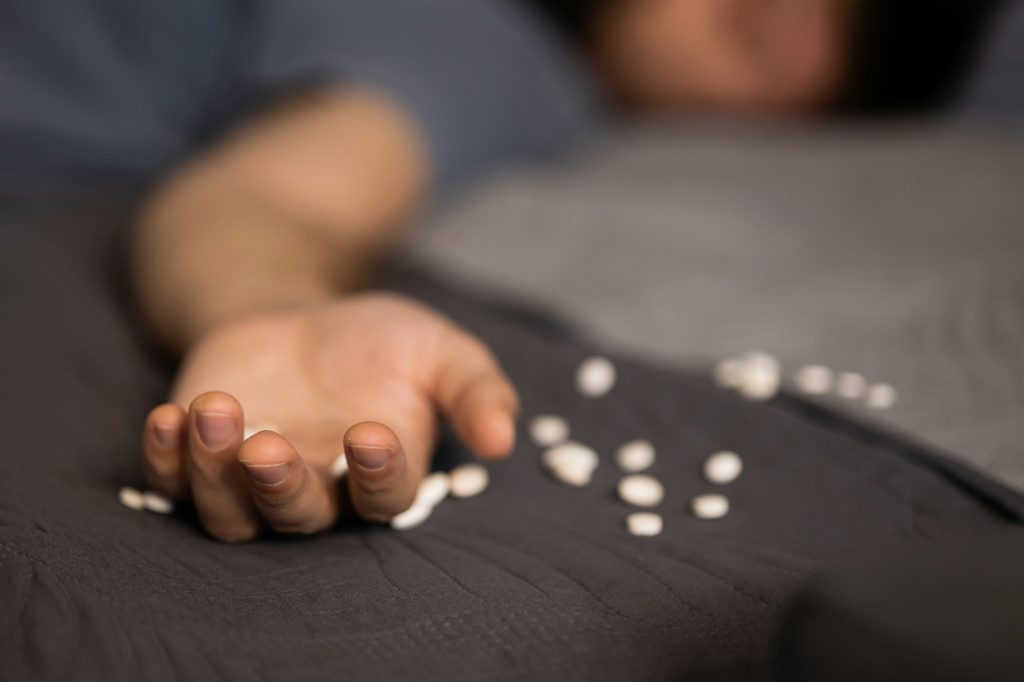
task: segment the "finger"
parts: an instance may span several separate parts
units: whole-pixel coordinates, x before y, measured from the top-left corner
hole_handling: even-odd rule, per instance
[[[245,440],[239,451],[239,461],[246,473],[253,499],[262,516],[274,530],[283,533],[311,534],[332,526],[338,515],[338,490],[336,482],[324,470],[308,465],[285,438],[271,431],[262,431]]]
[[[152,489],[167,497],[174,498],[182,497],[187,491],[187,476],[184,458],[186,446],[186,428],[187,419],[185,411],[175,404],[165,403],[153,409],[148,415],[143,432],[144,471],[147,482]]]
[[[228,542],[239,542],[253,538],[259,532],[259,516],[252,499],[244,472],[236,457],[242,440],[243,415],[241,406],[231,395],[219,392],[208,392],[197,397],[190,406],[188,429],[189,451],[189,475],[192,495],[198,512],[204,526],[213,536]]]
[[[434,382],[435,397],[442,411],[452,423],[458,436],[480,457],[490,459],[508,456],[515,444],[515,421],[519,406],[517,392],[489,350],[478,340],[460,332],[451,342],[445,345]]]
[[[345,434],[344,447],[349,466],[346,478],[349,488],[349,495],[353,508],[360,517],[373,522],[385,522],[408,508],[414,500],[418,484],[424,473],[426,457],[421,463],[409,461],[396,434],[389,428],[377,422],[362,422],[351,427]]]

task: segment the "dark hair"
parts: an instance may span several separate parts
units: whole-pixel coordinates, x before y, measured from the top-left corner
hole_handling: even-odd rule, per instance
[[[938,108],[951,102],[968,71],[983,37],[1002,0],[854,0],[860,4],[854,11],[853,31],[850,40],[847,86],[839,104],[840,110],[857,113],[915,113]]]
[[[623,0],[523,0],[529,5],[533,6],[542,14],[547,16],[571,39],[578,41],[585,41],[588,37],[589,32],[598,13],[609,5]]]

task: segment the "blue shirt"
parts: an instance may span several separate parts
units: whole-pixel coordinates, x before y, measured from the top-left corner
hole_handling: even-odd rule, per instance
[[[587,131],[595,113],[590,88],[572,54],[543,23],[511,0],[0,0],[0,171],[152,176],[197,149],[246,113],[294,88],[311,84],[364,84],[389,94],[417,119],[428,143],[439,182],[447,187],[471,172],[499,162],[534,158],[558,151]]]

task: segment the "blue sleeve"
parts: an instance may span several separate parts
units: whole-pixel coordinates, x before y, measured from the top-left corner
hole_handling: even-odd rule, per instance
[[[1024,0],[1008,0],[996,19],[967,84],[961,100],[960,113],[970,119],[989,124],[1000,124],[1015,127],[1024,125]]]
[[[246,40],[238,53],[242,80],[249,93],[270,95],[294,84],[324,81],[366,85],[381,90],[401,103],[419,124],[429,146],[437,183],[443,192],[471,172],[499,162],[520,161],[557,153],[588,132],[595,113],[589,85],[572,55],[541,22],[509,0],[263,0],[251,18]]]

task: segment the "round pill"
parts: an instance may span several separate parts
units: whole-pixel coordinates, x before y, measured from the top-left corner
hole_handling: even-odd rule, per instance
[[[128,508],[135,510],[143,510],[145,506],[144,496],[142,492],[130,487],[122,487],[119,492],[119,499],[121,504]]]
[[[254,435],[262,431],[270,431],[279,432],[278,428],[274,425],[266,424],[257,424],[259,425],[247,426],[243,429],[243,440],[247,440]]]
[[[808,365],[800,368],[795,374],[793,378],[798,389],[806,394],[817,395],[821,395],[829,393],[832,389],[834,382],[834,374],[832,370],[827,367],[820,365]]]
[[[847,399],[856,400],[863,397],[867,389],[868,383],[864,376],[855,372],[843,372],[838,377],[836,384],[836,392],[839,396]]]
[[[347,458],[344,454],[340,454],[330,466],[330,474],[335,479],[339,479],[346,475],[349,469]]]
[[[729,513],[729,501],[725,496],[717,494],[709,494],[695,497],[691,502],[691,510],[694,516],[700,519],[719,519],[725,516]]]
[[[738,358],[731,357],[720,361],[715,366],[713,372],[713,377],[717,385],[723,388],[737,388],[741,383],[744,371],[744,361]]]
[[[443,501],[450,491],[450,478],[448,474],[444,472],[434,472],[425,477],[419,486],[415,500],[414,506],[420,505],[424,505],[431,508]]]
[[[772,355],[761,352],[752,352],[743,356],[743,370],[738,388],[739,393],[748,400],[759,402],[770,400],[778,393],[781,385],[781,369],[779,361]]]
[[[475,496],[481,493],[487,488],[489,481],[489,475],[487,469],[480,464],[470,463],[458,466],[450,472],[450,489],[451,495],[457,498],[467,498]]]
[[[659,535],[663,529],[663,520],[661,516],[655,513],[647,512],[635,512],[630,514],[626,518],[626,523],[628,531],[634,536],[645,537],[651,537]]]
[[[867,406],[872,409],[879,410],[891,409],[895,405],[897,398],[895,388],[888,384],[881,383],[872,385],[868,390],[865,399]]]
[[[571,441],[546,450],[542,457],[542,461],[546,467],[551,468],[562,466],[570,466],[590,471],[596,469],[599,464],[599,457],[594,450],[578,442]]]
[[[634,440],[621,445],[616,452],[615,459],[616,463],[621,470],[628,473],[634,473],[642,471],[653,465],[656,457],[655,450],[652,444],[646,440]]]
[[[406,530],[414,528],[420,525],[428,519],[432,512],[433,507],[429,505],[414,503],[410,508],[392,518],[389,525],[396,530]]]
[[[554,415],[541,415],[532,419],[529,426],[529,432],[535,443],[542,447],[550,447],[564,442],[569,438],[570,432],[569,424],[564,418]]]
[[[728,451],[723,451],[712,454],[704,463],[703,472],[706,479],[713,484],[723,485],[735,481],[741,474],[743,467],[741,458],[735,453]]]
[[[151,491],[142,493],[142,499],[145,510],[160,514],[170,514],[173,510],[173,504],[170,500],[163,496]]]
[[[602,357],[591,357],[581,363],[577,370],[576,377],[577,390],[586,397],[596,398],[606,395],[613,387],[616,381],[616,369],[614,365],[609,359]]]
[[[590,484],[593,476],[593,470],[587,466],[582,466],[577,462],[561,462],[547,468],[548,470],[555,478],[561,482],[574,487],[584,487]]]
[[[621,499],[629,504],[640,507],[654,507],[660,504],[664,497],[664,488],[658,480],[650,476],[641,474],[636,474],[623,478],[618,485],[618,493]]]

